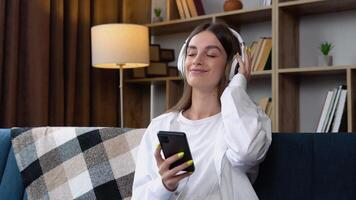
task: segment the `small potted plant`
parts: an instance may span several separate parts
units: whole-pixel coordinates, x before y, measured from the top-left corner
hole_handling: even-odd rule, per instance
[[[161,10],[162,12],[161,8],[155,8],[154,11],[154,15],[155,15],[153,19],[153,22],[159,22],[163,21],[163,19],[161,15]]]
[[[318,63],[319,66],[332,66],[332,61],[333,63],[332,56],[328,54],[330,53],[330,52],[334,46],[333,45],[331,42],[324,42],[319,46],[320,52],[321,50],[322,55],[319,56]]]

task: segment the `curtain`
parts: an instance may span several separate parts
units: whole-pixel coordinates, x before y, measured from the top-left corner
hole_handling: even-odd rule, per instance
[[[71,126],[119,126],[119,72],[115,70],[94,69],[91,65],[91,55],[90,30],[93,25],[108,23],[117,23],[121,21],[121,14],[122,2],[118,0],[0,0],[0,127]]]

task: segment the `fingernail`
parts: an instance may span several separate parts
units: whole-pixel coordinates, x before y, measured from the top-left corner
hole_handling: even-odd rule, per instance
[[[194,163],[192,162],[194,161],[190,160],[186,162],[188,166],[190,166]]]
[[[156,149],[161,145],[159,144],[157,144],[156,147]]]
[[[184,156],[184,152],[180,152],[179,154],[178,152],[178,157],[181,158]]]

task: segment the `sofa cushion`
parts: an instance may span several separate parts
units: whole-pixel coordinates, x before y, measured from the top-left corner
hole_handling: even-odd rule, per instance
[[[312,200],[312,191],[313,153],[313,134],[299,133],[275,133],[273,136],[272,144],[269,149],[265,160],[261,163],[258,177],[254,185],[254,187],[259,198],[265,200],[301,200],[299,199],[308,200]]]
[[[356,133],[325,133],[323,134],[314,134],[314,146],[313,151],[314,155],[313,160],[313,195],[312,199],[332,200],[336,199],[341,200],[356,199]]]
[[[62,199],[124,199],[130,197],[135,165],[134,156],[138,145],[144,132],[144,128],[135,130],[114,128],[86,128],[64,127],[41,127],[43,128],[23,129],[12,129],[12,143],[16,159],[29,199],[57,198]]]

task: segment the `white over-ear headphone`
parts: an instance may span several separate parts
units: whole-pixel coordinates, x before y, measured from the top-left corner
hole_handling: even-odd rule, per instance
[[[186,50],[188,41],[190,38],[188,37],[184,43],[181,49],[178,57],[177,64],[178,69],[183,77],[185,77],[184,73],[186,54]],[[239,33],[234,30],[231,28],[229,28],[229,29],[234,36],[238,39],[241,50],[241,55],[243,62],[244,60],[244,51],[245,45],[243,40]],[[238,63],[238,61],[235,54],[235,56],[233,58],[229,75],[229,80],[231,80],[235,74],[236,67]]]

